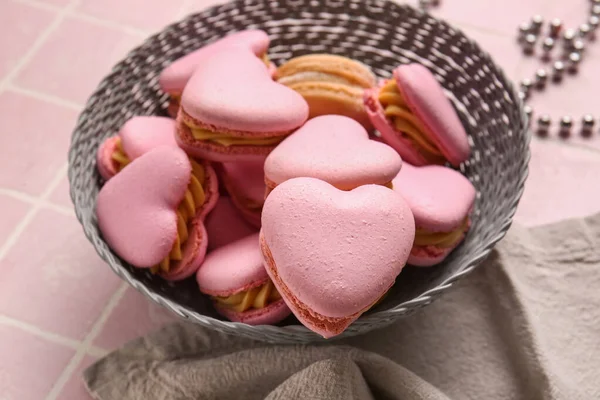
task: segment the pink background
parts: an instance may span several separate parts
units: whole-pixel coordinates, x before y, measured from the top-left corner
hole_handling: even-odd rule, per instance
[[[75,119],[89,94],[114,63],[150,33],[188,13],[216,3],[209,0],[3,0],[0,5],[0,179],[0,342],[0,396],[4,399],[34,400],[45,399],[88,399],[80,380],[80,371],[108,351],[173,319],[116,278],[103,263],[85,238],[72,210],[66,176],[66,153]],[[533,225],[600,212],[600,134],[596,128],[595,138],[587,140],[535,139],[532,144],[531,174],[517,216],[518,222]],[[535,13],[544,13],[547,17],[562,16],[570,24],[579,24],[585,15],[588,1],[580,0],[575,7],[561,0],[442,0],[443,6],[434,12],[461,28],[490,52],[511,78],[518,79],[532,75],[536,64],[522,57],[514,39],[517,25]],[[578,78],[548,89],[542,99],[535,99],[532,104],[556,116],[567,112],[577,117],[588,112],[598,112],[600,46],[591,46]]]

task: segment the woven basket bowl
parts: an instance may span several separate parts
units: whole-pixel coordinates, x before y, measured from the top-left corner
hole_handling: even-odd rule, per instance
[[[101,180],[96,170],[95,153],[102,140],[116,133],[125,121],[134,115],[166,115],[167,97],[159,89],[157,78],[161,70],[177,58],[231,32],[251,28],[266,30],[272,39],[269,56],[278,65],[292,57],[310,53],[328,53],[344,55],[369,65],[379,77],[389,77],[392,70],[401,63],[418,62],[430,68],[447,91],[469,135],[473,156],[459,168],[477,188],[478,195],[471,228],[463,244],[442,264],[432,268],[405,268],[383,303],[360,317],[340,337],[348,337],[386,326],[430,302],[475,268],[506,233],[521,195],[527,174],[530,137],[521,101],[503,73],[478,46],[453,27],[413,8],[379,0],[245,0],[214,7],[172,25],[147,40],[116,65],[90,98],[79,119],[73,135],[69,156],[69,177],[76,213],[88,238],[115,273],[150,299],[189,321],[227,333],[268,342],[293,343],[318,341],[323,339],[302,326],[292,317],[277,326],[253,326],[225,321],[215,313],[208,299],[200,294],[193,278],[183,282],[172,284],[151,275],[148,271],[133,268],[115,255],[103,240],[98,228],[94,210]]]

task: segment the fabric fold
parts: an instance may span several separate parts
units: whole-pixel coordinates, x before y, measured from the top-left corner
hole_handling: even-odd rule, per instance
[[[357,337],[311,345],[275,345],[229,336],[187,323],[178,323],[133,341],[102,359],[85,371],[84,381],[93,397],[100,400],[145,399],[324,399],[461,400],[465,399],[588,400],[600,398],[600,249],[600,213],[590,217],[529,229],[515,225],[483,264],[434,303],[387,328]]]

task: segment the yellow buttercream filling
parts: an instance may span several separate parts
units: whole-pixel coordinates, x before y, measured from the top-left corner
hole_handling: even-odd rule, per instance
[[[116,147],[115,151],[111,155],[112,160],[116,162],[117,168],[116,168],[119,173],[124,167],[128,165],[131,161],[125,153],[122,146],[122,142],[120,137],[118,137],[116,143]]]
[[[234,146],[243,146],[247,145],[260,146],[271,146],[276,145],[282,141],[286,136],[281,136],[262,138],[252,138],[235,136],[229,135],[225,133],[212,131],[193,125],[188,121],[183,122],[189,127],[193,137],[197,140],[215,143],[225,147]]]
[[[269,57],[267,53],[266,53],[261,56],[263,57],[260,57],[264,64],[269,68],[271,64],[270,58]]]
[[[450,232],[432,232],[421,229],[416,229],[415,235],[414,246],[435,246],[441,248],[451,248],[459,241],[466,230],[468,225],[468,218],[465,218],[462,224],[454,230]]]
[[[220,305],[238,312],[244,312],[252,308],[256,309],[260,309],[264,308],[270,304],[281,299],[281,296],[275,287],[271,280],[261,286],[226,297],[220,297],[214,296],[213,299]]]
[[[427,137],[427,130],[421,121],[410,110],[403,95],[399,90],[395,79],[391,79],[381,88],[378,99],[384,109],[385,116],[391,120],[396,130],[404,133],[409,140],[418,148],[420,153],[430,162],[436,164],[444,164],[446,160],[437,145]]]
[[[182,248],[189,236],[189,222],[196,214],[197,210],[203,206],[206,199],[205,188],[205,168],[190,158],[192,169],[189,183],[183,199],[176,212],[177,216],[177,236],[170,252],[159,264],[151,268],[152,273],[156,273],[160,271],[169,272],[172,261],[178,261],[182,259]],[[123,150],[120,137],[117,142],[116,149],[111,158],[116,161],[118,166],[118,172],[131,162]]]

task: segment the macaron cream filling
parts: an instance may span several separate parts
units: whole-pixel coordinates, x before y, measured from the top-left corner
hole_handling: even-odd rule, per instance
[[[461,241],[464,234],[469,229],[469,219],[467,216],[460,225],[455,229],[449,232],[433,232],[417,227],[415,233],[414,247],[419,247],[434,246],[442,249],[453,248],[457,243]]]
[[[206,182],[205,170],[203,166],[190,159],[192,170],[190,178],[190,182],[186,191],[184,197],[177,210],[177,236],[169,254],[157,265],[151,268],[152,273],[162,272],[166,273],[170,271],[173,263],[182,260],[182,248],[185,244],[189,236],[190,224],[197,212],[204,204],[206,200],[205,186]],[[116,149],[111,158],[117,163],[117,171],[119,172],[130,163],[130,160],[123,150],[122,145],[120,137],[117,142]]]
[[[274,146],[280,143],[287,135],[287,133],[277,136],[265,137],[258,137],[237,136],[230,133],[226,133],[222,132],[209,130],[194,124],[190,118],[182,118],[183,123],[189,128],[192,136],[196,140],[197,140],[225,147],[236,146],[266,146],[264,147]]]
[[[119,172],[132,161],[129,158],[123,150],[122,141],[119,136],[116,141],[115,147],[115,151],[111,154],[111,158],[115,163],[116,167],[116,171]]]
[[[433,164],[444,164],[446,159],[437,145],[428,138],[427,130],[419,118],[411,112],[403,95],[400,91],[395,79],[389,79],[381,88],[378,96],[378,100],[383,107],[386,118],[390,119],[395,129],[403,134],[427,160]]]
[[[212,296],[212,298],[216,303],[222,307],[230,309],[237,312],[244,312],[250,309],[261,309],[281,299],[281,295],[279,294],[271,280],[269,280],[262,285],[252,288],[248,290],[239,292],[226,297]]]

